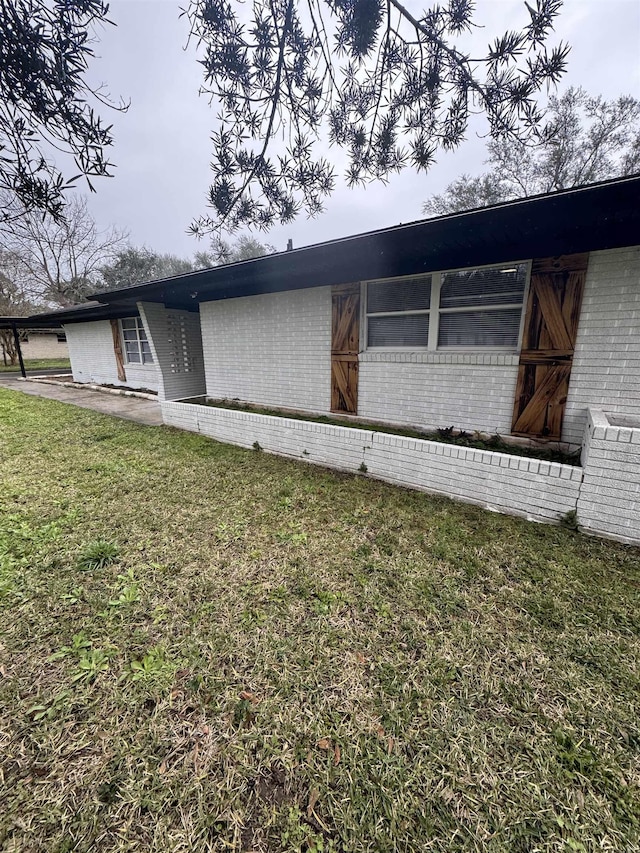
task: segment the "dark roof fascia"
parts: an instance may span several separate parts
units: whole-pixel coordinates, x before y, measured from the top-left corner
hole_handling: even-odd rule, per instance
[[[25,321],[29,319],[27,317],[7,316],[0,316],[0,329],[10,329],[14,327],[19,328],[26,328],[27,326]]]
[[[640,243],[640,177],[635,177],[539,196],[344,238],[299,249],[182,275],[121,290],[97,294],[95,298],[103,302],[161,301],[170,306],[194,310],[199,302],[270,292],[275,292],[520,260],[625,247]]]
[[[0,317],[0,329],[10,329],[14,327],[20,329],[37,330],[57,332],[61,331],[61,324],[51,319],[41,322],[37,314],[35,317]]]
[[[98,304],[99,305],[84,306],[50,312],[19,318],[0,318],[0,328],[4,320],[9,321],[5,327],[10,327],[14,321],[19,320],[16,324],[18,328],[59,328],[63,325],[127,317],[138,316],[138,311],[135,305],[127,304],[108,305]]]

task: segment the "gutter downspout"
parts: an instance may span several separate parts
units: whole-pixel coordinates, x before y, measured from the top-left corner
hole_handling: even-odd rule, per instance
[[[22,377],[26,379],[26,372],[22,353],[17,325],[13,322],[12,328],[14,339],[18,355],[21,373]]]

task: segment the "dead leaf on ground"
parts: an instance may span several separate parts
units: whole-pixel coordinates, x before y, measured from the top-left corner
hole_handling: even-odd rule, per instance
[[[256,695],[249,691],[243,690],[239,695],[241,699],[249,702],[253,705],[257,705],[260,701]]]
[[[341,751],[340,746],[336,743],[334,750],[334,763],[336,766],[340,763],[341,757]]]
[[[318,748],[325,751],[330,749],[331,743],[331,739],[329,738],[321,738],[317,743]]]
[[[316,804],[319,798],[319,792],[318,788],[313,788],[310,793],[308,805],[307,810],[307,817],[310,818],[312,814]]]

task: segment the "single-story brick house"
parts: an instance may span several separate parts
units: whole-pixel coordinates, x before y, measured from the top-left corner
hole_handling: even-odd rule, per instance
[[[68,359],[68,350],[65,333],[61,328],[23,328],[21,324],[19,335],[20,344],[23,357],[26,361],[46,359]],[[4,365],[9,364],[9,356],[4,341],[0,338],[0,354]],[[1,317],[0,322],[0,329],[11,328],[11,318]]]
[[[338,414],[367,421],[429,429],[446,427],[582,446],[591,408],[623,419],[623,429],[640,427],[640,177],[631,177],[390,228],[96,295],[97,305],[59,317],[67,335],[74,378],[153,388],[166,403],[202,396],[318,414]],[[178,409],[164,405],[166,420],[173,423]]]

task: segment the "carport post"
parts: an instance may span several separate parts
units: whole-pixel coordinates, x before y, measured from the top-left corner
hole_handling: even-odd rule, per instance
[[[21,373],[23,378],[26,378],[26,372],[22,353],[17,325],[13,322],[12,328],[14,339],[18,355]]]

